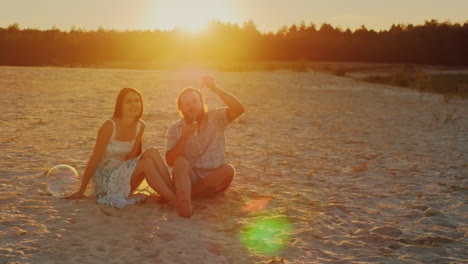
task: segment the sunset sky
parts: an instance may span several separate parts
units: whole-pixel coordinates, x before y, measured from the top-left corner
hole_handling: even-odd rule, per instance
[[[275,32],[282,26],[287,25],[298,24],[303,21],[307,24],[313,23],[319,26],[324,22],[344,29],[348,28],[355,29],[363,25],[370,29],[380,30],[389,28],[393,24],[423,24],[425,20],[433,19],[462,23],[468,21],[468,0],[395,0],[391,1],[381,0],[228,0],[202,0],[192,1],[184,0],[79,0],[0,0],[0,27],[6,27],[11,24],[18,23],[21,28],[28,28],[49,29],[55,27],[64,30],[68,30],[73,26],[87,30],[91,30],[99,28],[123,30],[152,30],[156,29],[169,30],[177,26],[190,31],[201,30],[211,19],[240,24],[252,18],[260,31],[265,32],[271,31]]]

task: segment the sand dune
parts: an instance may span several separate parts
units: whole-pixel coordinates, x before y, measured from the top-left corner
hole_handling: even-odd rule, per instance
[[[223,197],[195,201],[193,218],[183,219],[168,204],[151,201],[117,210],[99,204],[91,196],[75,201],[62,200],[50,195],[47,186],[46,171],[57,164],[69,164],[82,173],[93,148],[97,129],[103,120],[111,115],[117,93],[124,86],[136,87],[143,93],[146,125],[145,147],[156,147],[164,153],[166,128],[178,118],[174,102],[181,88],[195,84],[200,72],[191,70],[167,71],[45,68],[0,67],[0,149],[0,263],[459,263],[468,262],[467,180],[468,170],[468,101],[453,99],[448,106],[439,95],[424,95],[402,88],[362,83],[349,79],[311,72],[306,73],[278,72],[214,73],[224,87],[239,97],[248,111],[227,130],[227,158],[237,169],[237,175],[229,192]],[[249,231],[261,224],[268,223],[264,230],[273,230],[272,235],[249,236]],[[219,99],[209,93],[208,104],[213,107],[222,105]]]

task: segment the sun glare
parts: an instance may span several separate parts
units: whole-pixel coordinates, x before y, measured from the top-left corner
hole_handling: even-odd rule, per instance
[[[175,27],[181,28],[183,30],[194,33],[199,32],[206,28],[210,21],[214,19],[217,19],[221,21],[231,20],[233,12],[228,2],[229,1],[211,0],[200,0],[196,1],[190,0],[161,0],[155,6],[155,27],[160,29],[169,30],[173,29]]]
[[[187,23],[181,23],[176,26],[180,27],[183,30],[192,33],[196,33],[201,31],[206,28],[207,28],[209,21],[208,21],[201,19],[190,19],[192,20],[185,22]]]

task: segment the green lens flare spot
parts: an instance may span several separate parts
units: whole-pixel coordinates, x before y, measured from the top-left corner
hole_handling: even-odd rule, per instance
[[[279,216],[275,217],[263,217],[254,219],[252,222],[247,224],[242,230],[240,235],[242,243],[250,250],[256,252],[266,255],[273,255],[281,251],[288,241],[292,230],[292,225],[288,219],[284,216]]]

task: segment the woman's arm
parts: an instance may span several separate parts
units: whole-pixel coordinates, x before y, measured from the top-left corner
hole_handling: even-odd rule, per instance
[[[88,184],[90,180],[94,174],[97,167],[105,151],[107,145],[112,134],[113,129],[113,125],[110,121],[106,121],[99,129],[95,145],[92,156],[89,160],[83,176],[82,182],[79,191],[69,196],[65,197],[65,199],[77,199],[82,198]]]

